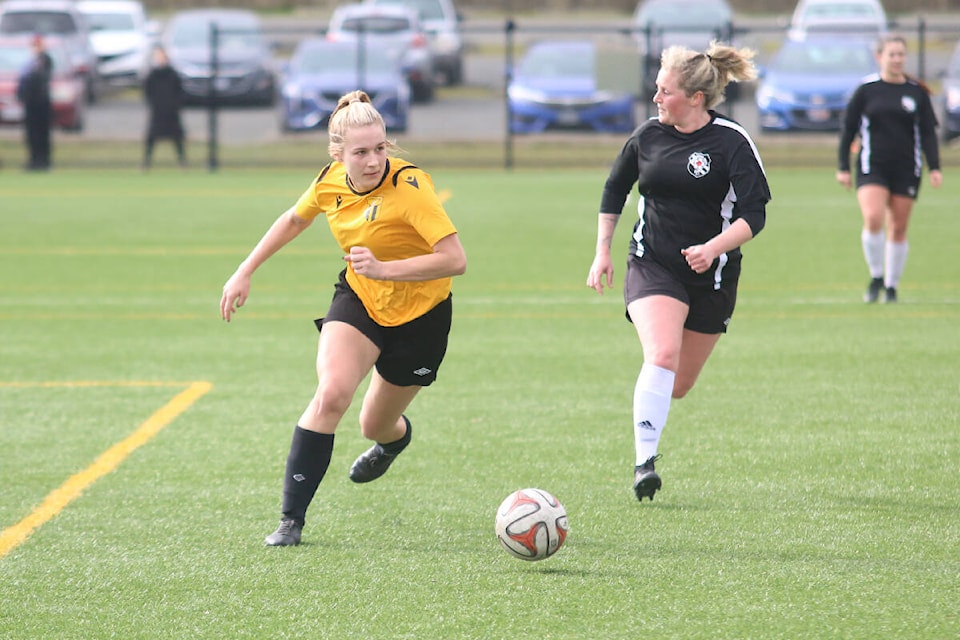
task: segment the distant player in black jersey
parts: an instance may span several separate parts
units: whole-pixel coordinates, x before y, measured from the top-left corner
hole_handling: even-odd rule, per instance
[[[863,299],[869,303],[876,302],[883,290],[885,302],[897,301],[897,288],[907,260],[907,227],[920,184],[923,152],[929,166],[929,179],[932,187],[939,187],[942,182],[936,127],[937,123],[928,89],[905,74],[906,43],[901,36],[891,35],[879,40],[877,51],[880,74],[867,79],[853,94],[847,107],[844,126],[840,137],[837,181],[847,188],[851,187],[850,146],[858,135],[860,140],[856,174],[857,196],[864,223],[861,235],[863,250],[871,279]],[[883,232],[886,221],[886,238]]]
[[[624,288],[627,316],[634,323],[643,351],[643,362],[634,390],[633,411],[636,457],[633,489],[638,500],[652,499],[662,482],[654,468],[659,440],[667,419],[672,398],[681,398],[689,392],[721,335],[726,331],[734,309],[741,261],[740,246],[755,236],[765,225],[765,207],[771,196],[760,157],[751,138],[739,124],[712,110],[723,101],[726,84],[756,78],[752,50],[735,48],[713,42],[704,54],[676,46],[664,50],[656,83],[657,118],[646,121],[627,140],[612,167],[602,192],[595,257],[585,283],[600,293],[614,281],[610,251],[614,230],[633,184],[639,185],[639,214],[630,245]]]

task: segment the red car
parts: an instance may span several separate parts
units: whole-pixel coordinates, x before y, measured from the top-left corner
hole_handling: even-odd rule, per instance
[[[62,44],[49,36],[45,41],[45,47],[53,62],[53,71],[51,81],[51,92],[54,126],[70,131],[81,131],[84,127],[85,101],[85,80],[74,72],[69,61],[69,54]],[[16,97],[19,78],[29,63],[33,54],[30,44],[32,38],[26,37],[0,37],[0,126],[21,125],[24,118],[23,106]]]

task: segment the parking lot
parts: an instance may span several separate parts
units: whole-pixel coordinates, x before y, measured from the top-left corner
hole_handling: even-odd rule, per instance
[[[481,21],[465,21],[464,36],[468,46],[462,86],[439,89],[436,99],[426,104],[416,104],[411,108],[409,130],[399,138],[431,140],[502,140],[506,134],[506,107],[504,101],[506,74],[504,20],[488,19]],[[88,110],[86,126],[81,134],[56,134],[92,140],[139,140],[143,135],[146,119],[146,108],[139,93],[133,89],[107,94]],[[275,109],[266,107],[254,108],[218,108],[217,138],[224,145],[274,142],[287,138],[298,139],[323,136],[323,131],[304,134],[282,133]],[[530,40],[548,37],[572,37],[627,38],[614,34],[624,26],[617,18],[584,24],[567,20],[517,21],[514,37],[517,52]],[[936,18],[936,29],[928,25],[923,59],[911,50],[910,61],[915,75],[921,62],[928,82],[935,87],[945,68],[952,44],[960,34],[960,18]],[[783,38],[785,25],[781,16],[771,16],[738,23],[738,44],[752,47],[758,52],[757,61],[761,67]],[[322,29],[322,23],[310,24],[289,16],[266,19],[268,34],[277,42],[280,55],[297,39]],[[761,137],[751,90],[749,86],[737,101],[719,108],[742,123],[752,135]],[[208,111],[200,106],[185,110],[184,118],[189,138],[195,141],[207,139],[210,123]],[[900,18],[906,34],[916,30],[917,17]],[[5,140],[19,137],[19,131],[7,127],[0,134]],[[639,117],[648,115],[646,102],[637,101]]]

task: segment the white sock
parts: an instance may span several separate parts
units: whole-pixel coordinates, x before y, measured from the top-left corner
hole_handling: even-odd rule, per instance
[[[888,241],[886,245],[885,272],[885,287],[892,288],[897,287],[905,267],[908,251],[908,242],[906,241],[899,243]]]
[[[659,440],[667,419],[671,402],[675,376],[675,372],[653,365],[644,363],[638,376],[635,388],[633,410],[636,457],[636,466],[640,465],[656,454]]]
[[[885,238],[882,230],[873,234],[864,228],[861,233],[861,237],[863,252],[871,278],[879,278],[884,276],[884,256]]]

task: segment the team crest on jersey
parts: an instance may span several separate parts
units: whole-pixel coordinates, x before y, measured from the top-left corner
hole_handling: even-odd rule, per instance
[[[909,113],[915,113],[917,109],[917,105],[915,100],[912,96],[906,95],[901,97],[901,104],[904,110]]]
[[[709,154],[698,152],[694,152],[689,156],[687,168],[689,173],[696,178],[701,178],[707,175],[710,170],[710,158]]]
[[[375,221],[378,216],[381,209],[383,200],[382,196],[375,196],[367,199],[367,206],[363,214],[364,219],[369,222]]]

